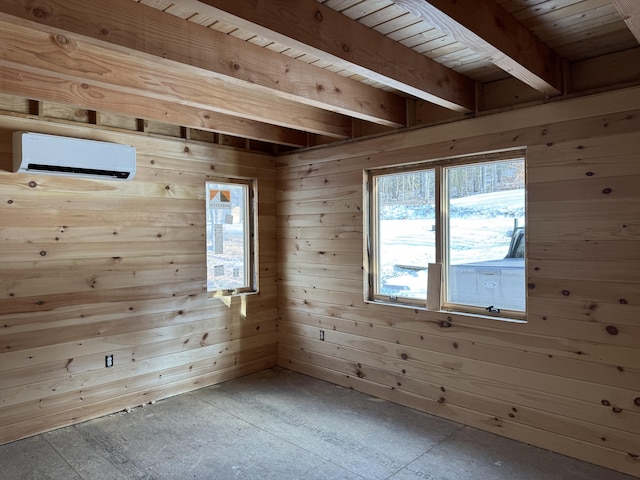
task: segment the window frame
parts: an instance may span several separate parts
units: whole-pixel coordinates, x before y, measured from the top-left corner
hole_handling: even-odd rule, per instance
[[[379,253],[373,242],[379,238],[379,216],[375,215],[377,209],[373,198],[378,196],[374,178],[381,177],[386,175],[408,173],[423,170],[434,170],[435,176],[435,182],[436,216],[435,220],[437,233],[438,229],[438,217],[437,213],[439,204],[438,169],[428,164],[421,164],[423,168],[417,168],[413,166],[386,167],[367,171],[367,186],[365,190],[367,198],[364,203],[367,207],[364,218],[369,221],[365,228],[367,239],[367,248],[365,248],[365,256],[368,252],[369,259],[365,261],[365,272],[369,272],[367,286],[366,299],[370,301],[410,306],[425,306],[425,301],[416,298],[400,297],[392,297],[378,293],[380,288],[378,271],[380,262]],[[436,247],[436,263],[438,260],[438,251]]]
[[[448,285],[447,260],[450,233],[447,191],[447,179],[445,172],[447,168],[488,163],[522,160],[524,164],[525,214],[525,226],[527,222],[526,172],[527,168],[526,153],[524,149],[511,150],[451,158],[438,159],[416,163],[381,167],[364,170],[364,230],[365,234],[364,245],[364,267],[365,303],[380,303],[442,312],[485,317],[498,320],[522,322],[527,320],[527,294],[526,289],[527,267],[527,251],[525,245],[524,267],[525,307],[523,311],[503,309],[497,312],[487,311],[486,308],[456,303],[445,302]],[[385,175],[408,173],[435,169],[435,264],[437,268],[433,275],[429,272],[429,283],[426,300],[406,297],[394,297],[380,293],[379,262],[379,250],[376,246],[379,236],[378,193],[376,189],[376,179]],[[435,289],[430,284],[434,279],[438,282]],[[523,240],[526,245],[526,229]]]
[[[258,208],[257,179],[253,178],[222,176],[208,176],[205,182],[205,234],[207,247],[205,251],[207,255],[206,259],[206,271],[207,277],[205,286],[208,297],[213,298],[228,297],[259,293],[258,282]],[[247,189],[244,201],[245,205],[243,214],[245,221],[243,226],[244,234],[244,270],[243,274],[246,285],[236,288],[210,290],[208,280],[211,270],[209,263],[208,252],[209,237],[213,235],[213,228],[211,232],[207,227],[209,223],[209,185],[219,185],[242,186]]]

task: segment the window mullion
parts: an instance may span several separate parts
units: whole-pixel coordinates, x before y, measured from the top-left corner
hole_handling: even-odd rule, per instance
[[[442,264],[444,260],[444,232],[446,228],[446,213],[443,207],[445,204],[445,190],[443,187],[443,168],[439,166],[435,168],[435,186],[436,190],[435,201],[436,216],[435,220],[436,238],[436,263]]]

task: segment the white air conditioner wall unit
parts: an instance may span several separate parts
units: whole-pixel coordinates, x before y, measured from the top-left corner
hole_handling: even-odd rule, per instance
[[[136,169],[136,151],[134,147],[128,145],[20,131],[15,131],[13,135],[13,172],[61,175],[91,178],[121,180],[130,180],[134,177]]]

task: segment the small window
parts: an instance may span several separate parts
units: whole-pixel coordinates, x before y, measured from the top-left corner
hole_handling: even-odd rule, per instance
[[[525,243],[525,158],[504,154],[462,159],[448,160],[368,171],[368,236],[366,288],[368,300],[423,306],[445,310],[522,319],[526,310]]]
[[[250,180],[230,179],[223,179],[206,183],[207,290],[211,296],[220,296],[256,292],[257,286],[255,258],[256,228],[254,182]]]

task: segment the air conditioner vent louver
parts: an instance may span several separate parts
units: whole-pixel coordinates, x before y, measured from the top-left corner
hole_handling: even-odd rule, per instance
[[[26,132],[13,132],[13,167],[14,172],[62,175],[90,178],[121,180],[131,180],[135,174],[136,168],[136,149],[128,145]]]

